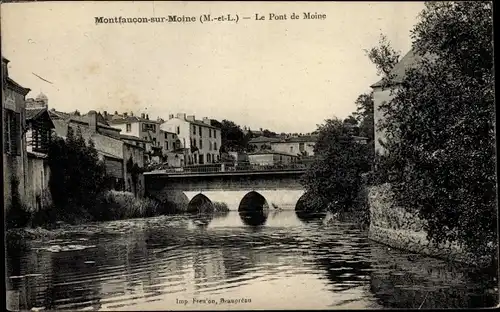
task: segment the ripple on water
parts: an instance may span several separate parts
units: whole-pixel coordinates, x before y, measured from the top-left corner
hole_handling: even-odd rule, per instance
[[[301,298],[314,297],[318,307],[355,308],[377,307],[377,301],[383,307],[410,307],[409,302],[421,302],[423,293],[429,292],[429,302],[444,307],[466,307],[478,304],[478,299],[471,299],[473,294],[490,293],[484,286],[473,286],[468,276],[438,260],[420,259],[407,264],[407,253],[392,250],[367,240],[366,234],[348,225],[338,223],[328,226],[312,222],[298,226],[263,226],[257,230],[241,225],[237,215],[233,224],[228,221],[222,226],[208,227],[202,230],[188,227],[188,219],[182,216],[166,216],[157,218],[124,221],[88,226],[102,234],[85,237],[77,233],[64,240],[54,240],[49,243],[34,245],[43,248],[68,248],[63,252],[27,250],[8,258],[9,287],[22,293],[27,301],[27,308],[40,307],[66,309],[132,309],[141,310],[173,305],[175,298],[186,298],[190,296],[256,296],[263,300],[274,300],[276,305],[289,306],[291,302],[300,302]],[[283,214],[286,218],[296,218],[292,211],[275,214],[272,224],[276,224]],[[438,297],[436,290],[440,288],[444,290]],[[104,235],[111,232],[120,234],[112,236]],[[308,308],[297,303],[296,308]],[[469,295],[463,287],[470,287]],[[461,300],[449,299],[457,295]],[[92,245],[96,248],[80,248]],[[453,293],[453,289],[463,289]]]

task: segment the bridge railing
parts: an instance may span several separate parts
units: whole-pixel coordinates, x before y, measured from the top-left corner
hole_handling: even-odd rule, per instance
[[[150,172],[172,173],[179,174],[207,173],[228,172],[240,172],[244,171],[248,172],[263,171],[276,171],[299,170],[304,170],[308,168],[312,162],[311,160],[297,162],[284,164],[263,165],[259,165],[247,163],[223,163],[199,165],[195,165],[175,168],[166,168],[159,166]]]

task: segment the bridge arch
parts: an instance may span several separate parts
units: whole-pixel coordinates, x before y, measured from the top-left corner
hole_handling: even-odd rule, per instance
[[[259,193],[255,191],[252,191],[248,193],[241,199],[238,209],[238,211],[243,212],[249,212],[264,211],[269,209],[269,205],[265,197]]]
[[[322,219],[326,216],[326,205],[324,210],[318,211],[308,211],[307,207],[306,206],[306,202],[308,199],[309,194],[308,193],[304,193],[298,200],[295,207],[295,212],[298,219],[304,222]]]
[[[202,213],[210,213],[214,211],[214,207],[212,202],[208,197],[203,194],[200,193],[196,195],[188,202],[187,212],[191,212],[191,213],[195,212]]]

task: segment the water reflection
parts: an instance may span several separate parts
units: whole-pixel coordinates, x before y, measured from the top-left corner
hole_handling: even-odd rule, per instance
[[[254,303],[244,309],[265,309],[273,301],[272,307],[298,309],[335,308],[417,308],[423,303],[422,308],[456,308],[493,306],[497,299],[491,292],[494,286],[477,281],[492,281],[487,275],[473,278],[468,269],[450,265],[435,259],[409,257],[408,253],[392,250],[368,240],[366,233],[348,224],[336,223],[325,225],[320,222],[299,222],[293,210],[276,213],[273,220],[266,223],[267,214],[249,213],[245,219],[255,218],[250,225],[261,224],[255,232],[255,226],[247,226],[240,211],[223,214],[198,214],[134,220],[134,230],[113,236],[99,236],[79,243],[96,248],[62,252],[51,252],[38,248],[56,244],[62,245],[75,244],[76,237],[65,241],[46,243],[34,242],[30,249],[9,251],[7,266],[7,276],[35,274],[41,275],[8,280],[7,289],[18,291],[22,299],[18,304],[24,308],[43,307],[49,309],[67,309],[158,310],[184,308],[175,306],[175,298],[190,298],[251,297]],[[189,224],[196,220],[210,220],[201,232]],[[125,222],[103,224],[103,228],[120,228]],[[185,309],[196,309],[200,306],[186,306]],[[280,226],[279,219],[288,226]]]
[[[264,211],[260,210],[262,211],[240,211],[239,214],[242,221],[245,225],[254,226],[260,226],[265,225],[268,215],[268,211]]]

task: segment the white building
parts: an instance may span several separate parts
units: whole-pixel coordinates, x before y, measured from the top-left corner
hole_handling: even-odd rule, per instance
[[[205,117],[202,121],[196,120],[194,115],[187,116],[183,113],[175,115],[170,115],[168,120],[161,125],[161,130],[176,134],[178,139],[178,144],[177,149],[185,149],[184,160],[184,165],[196,165],[214,163],[220,160],[219,150],[221,145],[221,130],[211,125],[210,119]]]
[[[391,78],[390,83],[386,86],[384,86],[383,79],[370,86],[373,90],[374,114],[374,132],[375,150],[380,153],[385,152],[381,142],[385,142],[386,138],[385,131],[378,126],[384,117],[380,109],[383,104],[392,101],[396,92],[405,78],[406,70],[418,64],[422,57],[414,52],[413,50],[410,50],[393,68],[389,74]]]
[[[160,129],[160,142],[161,142],[164,161],[171,167],[184,167],[184,155],[186,154],[186,150],[181,147],[180,141],[178,137],[175,133],[163,130]]]

